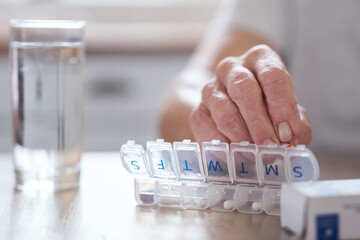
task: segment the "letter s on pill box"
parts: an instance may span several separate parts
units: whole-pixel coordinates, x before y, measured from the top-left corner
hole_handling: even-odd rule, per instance
[[[282,185],[281,200],[281,223],[282,227],[293,232],[297,235],[301,235],[308,239],[360,239],[360,179],[350,179],[348,180],[336,180],[312,182],[294,183],[285,183]]]

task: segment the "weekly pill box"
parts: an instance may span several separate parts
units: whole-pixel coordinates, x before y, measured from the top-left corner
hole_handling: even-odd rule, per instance
[[[360,239],[360,179],[351,179],[349,180],[339,180],[297,183],[286,183],[282,185],[281,200],[281,223],[282,227],[291,231],[300,236],[305,236],[306,239],[317,239],[321,240],[340,239]]]
[[[178,207],[186,209],[204,209],[209,208],[216,211],[225,211],[230,212],[236,210],[243,213],[259,214],[265,211],[268,215],[280,215],[280,202],[281,186],[282,182],[317,181],[319,174],[318,164],[314,155],[304,146],[290,147],[286,145],[280,145],[272,144],[264,146],[260,146],[247,142],[233,143],[229,144],[214,140],[210,142],[203,142],[201,146],[197,143],[186,140],[172,144],[161,139],[153,141],[148,141],[145,150],[143,146],[133,141],[129,141],[121,146],[120,152],[121,160],[126,170],[134,176],[135,192],[135,198],[139,205],[157,205],[161,207]]]

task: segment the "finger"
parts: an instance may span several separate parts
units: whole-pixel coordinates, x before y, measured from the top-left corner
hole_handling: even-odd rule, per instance
[[[210,114],[208,110],[205,106],[205,105],[201,103],[198,108],[193,111],[190,115],[189,119],[191,128],[196,142],[207,142],[217,139],[215,140],[219,140],[222,142],[228,142],[229,144],[229,139],[224,136],[220,131],[218,131],[215,123],[211,118]]]
[[[203,89],[202,94],[203,102],[207,109],[209,110],[211,117],[214,121],[218,130],[228,138],[232,142],[248,141],[252,141],[249,133],[245,123],[236,105],[232,101],[226,93],[223,85],[217,81],[207,84]]]
[[[262,92],[259,85],[254,76],[249,70],[244,67],[234,58],[225,58],[219,65],[217,72],[217,76],[226,88],[227,93],[238,108],[246,124],[251,137],[256,144],[279,143],[271,121],[268,115],[264,101]]]
[[[300,133],[297,139],[294,140],[294,145],[302,144],[307,145],[310,143],[312,136],[312,131],[308,116],[306,110],[300,105],[298,105],[298,109],[300,113],[301,125],[300,129]]]
[[[300,115],[297,106],[297,102],[293,82],[285,66],[278,54],[269,47],[265,45],[260,45],[251,49],[245,54],[244,61],[244,65],[252,71],[259,82],[265,97],[266,104],[269,115],[276,131],[277,135],[281,142],[291,142],[299,136],[300,132],[300,124],[301,126]]]

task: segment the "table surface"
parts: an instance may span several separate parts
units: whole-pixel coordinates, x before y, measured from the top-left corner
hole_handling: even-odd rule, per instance
[[[57,193],[34,192],[32,193],[15,191],[11,159],[10,154],[0,154],[0,239],[223,239],[290,239],[291,235],[281,230],[280,217],[264,215],[243,214],[236,212],[229,213],[206,210],[197,211],[193,210],[169,209],[154,207],[140,207],[135,204],[133,186],[133,179],[123,168],[119,159],[119,154],[115,152],[106,152],[102,153],[84,153],[82,160],[82,173],[79,189]],[[320,179],[360,178],[360,160],[357,155],[317,154],[320,167]]]

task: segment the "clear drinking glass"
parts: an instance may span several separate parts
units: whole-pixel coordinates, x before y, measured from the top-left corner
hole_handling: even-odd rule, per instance
[[[9,57],[11,68],[12,96],[13,132],[14,136],[13,153],[16,181],[16,188],[22,190],[30,188],[58,190],[70,189],[78,186],[80,171],[80,161],[82,150],[82,70],[85,59],[84,40],[84,30],[86,23],[82,21],[22,20],[10,20],[10,34]]]

